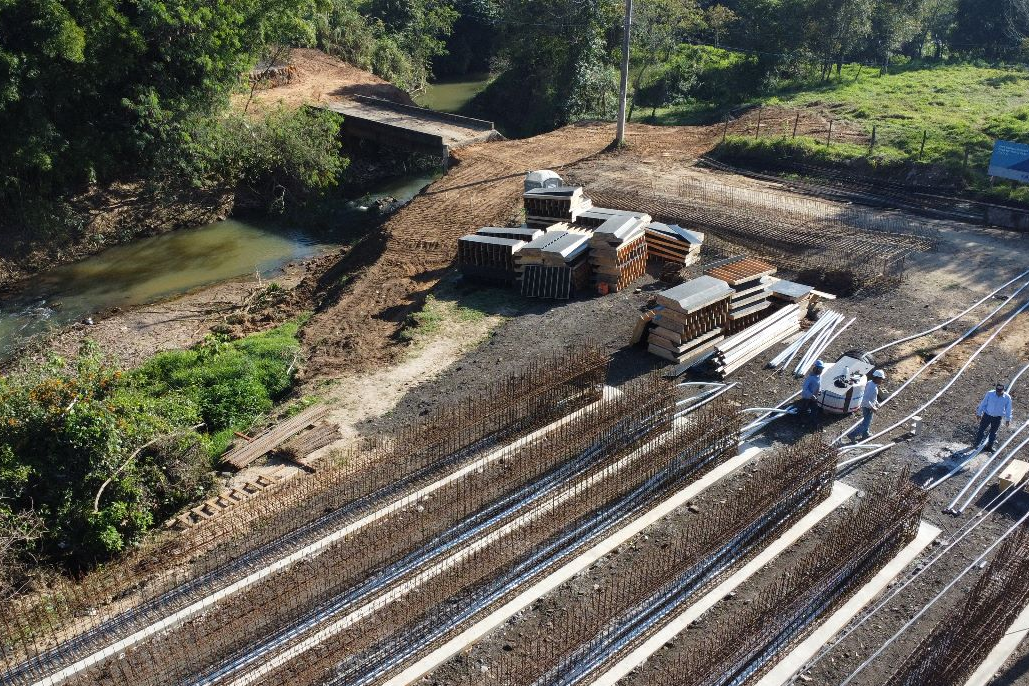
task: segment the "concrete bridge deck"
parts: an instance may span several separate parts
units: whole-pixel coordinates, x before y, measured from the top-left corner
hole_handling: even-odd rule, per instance
[[[474,143],[502,138],[492,122],[450,114],[378,98],[358,95],[349,100],[335,102],[321,103],[315,106],[336,112],[344,116],[343,131],[345,135],[377,142],[381,144],[434,154],[442,154],[446,160],[450,150]]]

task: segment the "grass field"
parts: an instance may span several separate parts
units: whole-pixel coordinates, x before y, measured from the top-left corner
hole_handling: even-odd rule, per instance
[[[969,186],[995,197],[1029,201],[1027,189],[1001,183],[991,188],[984,172],[994,140],[1000,139],[1029,143],[1029,69],[1023,66],[986,66],[967,63],[910,63],[892,66],[890,74],[880,75],[877,69],[847,64],[840,75],[825,83],[818,78],[790,83],[775,91],[736,101],[698,102],[674,108],[658,109],[655,117],[658,123],[692,123],[704,116],[718,115],[746,103],[816,108],[829,117],[858,127],[870,135],[875,127],[877,144],[873,156],[876,162],[888,164],[918,160],[945,165],[964,176]],[[780,154],[793,148],[800,157],[821,161],[867,156],[867,148],[834,144],[832,151],[817,152],[816,145],[825,145],[824,139],[793,143],[780,140],[773,146],[767,141],[733,141],[735,152],[750,145],[750,156],[760,156],[764,150]],[[723,54],[711,62],[717,75],[733,67]]]

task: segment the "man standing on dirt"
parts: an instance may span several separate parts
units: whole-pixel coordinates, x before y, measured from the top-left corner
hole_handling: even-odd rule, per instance
[[[846,436],[853,441],[868,439],[871,424],[875,414],[880,405],[878,399],[879,385],[887,378],[882,370],[875,370],[866,384],[860,405],[863,417],[861,423]]]
[[[810,422],[814,421],[817,417],[819,413],[819,407],[817,401],[821,391],[820,386],[820,378],[824,368],[824,362],[817,359],[808,374],[804,379],[801,391],[801,398],[799,408],[799,412],[801,416],[805,421]]]
[[[1002,419],[1006,420],[1006,425],[1010,426],[1012,415],[1012,397],[1006,392],[1004,383],[998,381],[994,389],[985,394],[976,411],[976,415],[980,422],[974,445],[976,447],[980,445],[988,429],[988,438],[985,451],[992,452],[997,433]]]

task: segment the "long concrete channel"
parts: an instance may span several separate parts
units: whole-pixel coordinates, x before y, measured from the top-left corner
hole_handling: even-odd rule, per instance
[[[246,558],[235,562],[223,574],[241,567],[255,569],[240,578],[167,615],[35,682],[32,686],[57,686],[80,672],[119,654],[145,640],[174,627],[247,588],[303,560],[318,555],[342,539],[369,526],[393,513],[408,507],[425,497],[491,463],[504,458],[528,443],[586,415],[606,401],[620,395],[620,390],[605,386],[602,399],[576,411],[521,438],[472,461],[442,477],[320,537],[287,554],[266,560],[267,552],[258,559]],[[283,544],[302,539],[310,531],[326,526],[337,513],[333,513],[307,525]],[[209,579],[203,578],[173,592],[186,597]],[[151,608],[137,610],[142,614]],[[78,641],[83,641],[88,637],[80,636]]]

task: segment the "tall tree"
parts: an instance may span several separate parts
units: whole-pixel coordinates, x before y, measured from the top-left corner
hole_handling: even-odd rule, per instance
[[[690,36],[699,33],[704,26],[704,14],[695,0],[639,0],[635,6],[636,11],[632,23],[630,63],[633,74],[633,94],[627,118],[631,121],[636,102],[635,93],[639,91],[653,66],[668,61],[676,47]]]

